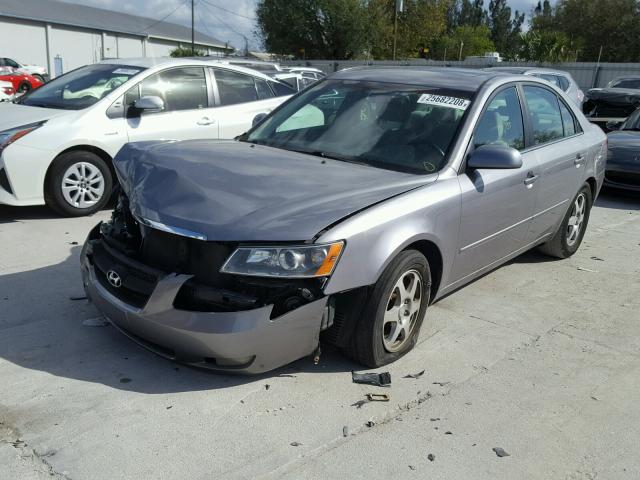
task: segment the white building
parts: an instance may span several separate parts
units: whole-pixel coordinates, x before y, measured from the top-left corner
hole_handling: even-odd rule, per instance
[[[110,58],[145,57],[167,56],[172,49],[180,45],[191,47],[191,29],[180,25],[88,6],[51,0],[0,0],[0,57],[10,57],[22,63],[46,66],[52,77],[84,65]],[[212,55],[221,55],[234,49],[220,41],[196,30],[195,35],[196,47]]]

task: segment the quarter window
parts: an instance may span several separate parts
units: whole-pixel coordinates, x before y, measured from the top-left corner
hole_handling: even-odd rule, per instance
[[[148,77],[137,86],[128,91],[125,97],[125,104],[129,105],[141,96],[158,96],[165,102],[165,112],[208,108],[208,100],[207,86],[203,68],[197,67],[184,67],[163,71]]]
[[[526,103],[533,132],[533,144],[538,145],[559,139],[564,136],[564,131],[562,117],[560,111],[558,97],[552,92],[542,87],[525,86],[524,89]]]
[[[484,145],[503,145],[520,150],[524,148],[524,131],[521,108],[517,92],[515,87],[509,87],[497,94],[490,102],[478,123],[474,136],[474,145],[477,147]]]
[[[244,74],[222,69],[214,69],[216,81],[218,86],[220,100],[220,104],[223,106],[255,101],[258,99],[258,95],[253,77]]]
[[[575,119],[573,115],[569,110],[567,106],[562,102],[560,102],[560,108],[565,137],[575,135],[576,133],[576,123]]]
[[[269,82],[271,87],[274,92],[276,97],[291,95],[295,94],[296,93],[294,89],[290,87],[289,86],[279,82]]]
[[[258,78],[254,78],[257,92],[259,99],[265,99],[272,98],[274,95],[266,81]]]

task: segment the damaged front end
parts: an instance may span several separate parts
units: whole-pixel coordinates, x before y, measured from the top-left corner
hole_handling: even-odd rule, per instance
[[[91,232],[82,252],[82,268],[84,284],[88,296],[113,324],[135,341],[163,356],[196,366],[249,373],[259,373],[275,368],[312,353],[318,347],[320,331],[332,326],[335,311],[334,300],[326,298],[322,289],[325,278],[268,278],[220,273],[224,263],[239,246],[237,242],[211,242],[152,227],[131,215],[127,197],[121,193],[110,221],[99,224]]]
[[[622,122],[632,114],[640,105],[640,91],[614,88],[604,89],[599,88],[589,90],[586,99],[583,104],[583,112],[590,122],[597,124],[606,132],[612,130],[606,124],[618,124]]]

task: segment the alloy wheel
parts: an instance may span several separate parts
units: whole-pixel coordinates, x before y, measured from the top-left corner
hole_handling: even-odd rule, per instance
[[[402,274],[396,283],[388,299],[383,324],[383,340],[384,348],[389,352],[395,352],[401,349],[409,339],[414,328],[420,311],[422,296],[422,278],[418,271],[414,270],[410,270]]]
[[[87,162],[79,162],[70,166],[65,172],[62,178],[62,193],[65,200],[74,207],[79,208],[88,208],[99,202],[104,194],[105,180],[103,175],[99,168],[92,164]]]
[[[584,193],[580,193],[576,198],[572,207],[572,210],[568,222],[566,236],[566,241],[568,246],[572,246],[577,242],[581,232],[585,216],[587,199]]]

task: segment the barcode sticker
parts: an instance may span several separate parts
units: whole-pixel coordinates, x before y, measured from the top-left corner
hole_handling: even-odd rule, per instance
[[[466,110],[470,104],[470,100],[454,97],[430,94],[426,93],[421,95],[417,101],[417,103],[439,106],[443,106],[462,110]]]

